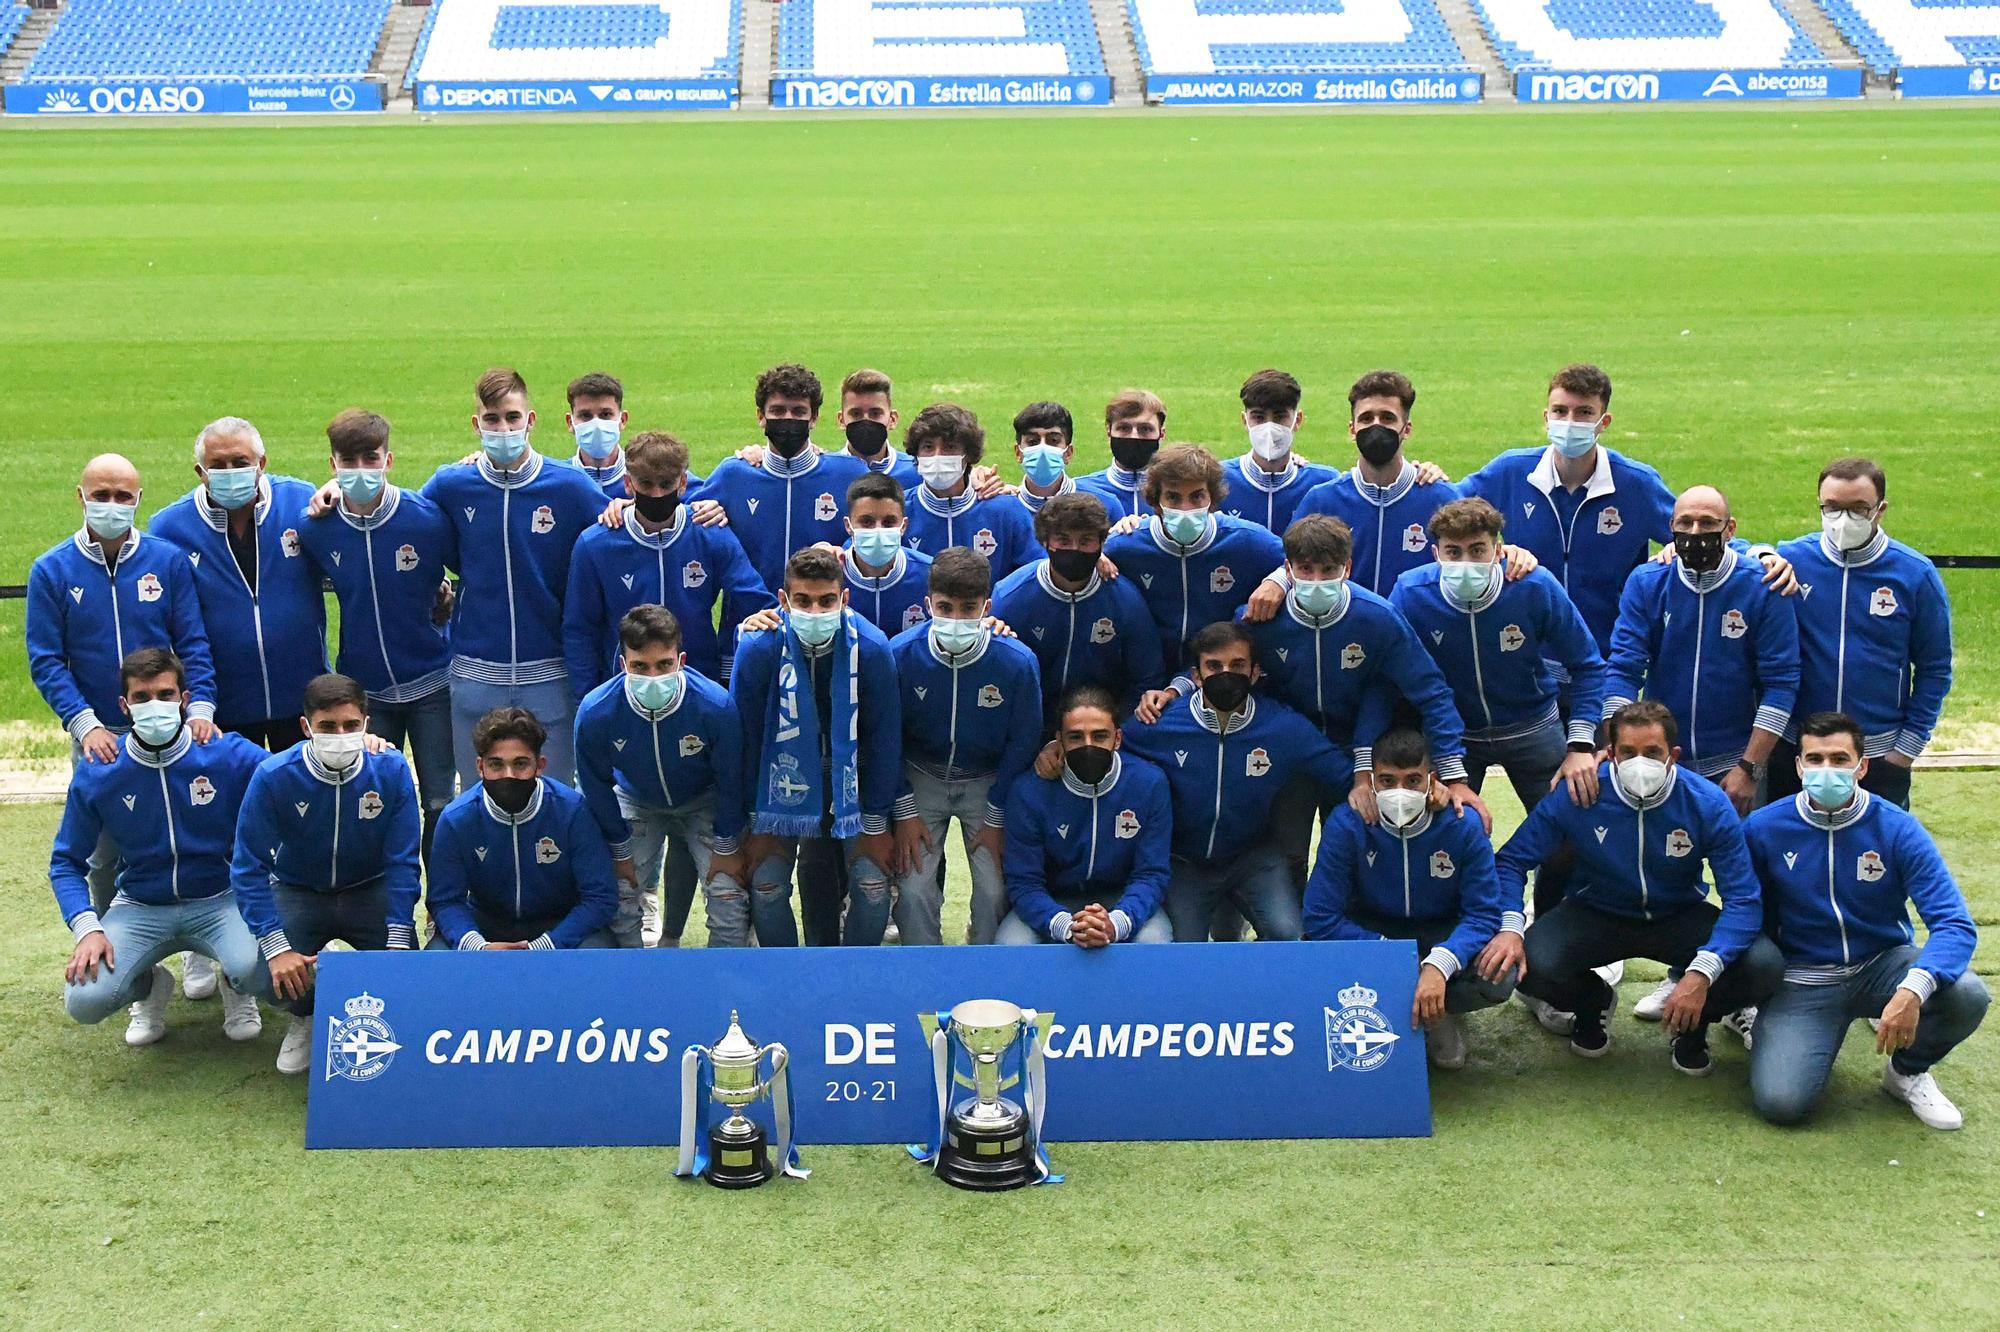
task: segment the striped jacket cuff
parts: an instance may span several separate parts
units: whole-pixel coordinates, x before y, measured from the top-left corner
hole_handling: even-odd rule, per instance
[[[896,820],[918,817],[918,806],[913,792],[898,796],[892,807],[891,817]]]
[[[267,961],[293,950],[284,931],[280,928],[261,936],[258,941],[260,952]]]
[[[1468,782],[1469,777],[1464,754],[1450,754],[1434,759],[1434,765],[1437,776],[1448,784]],[[1357,758],[1357,771],[1360,766]]]
[[[1109,914],[1114,927],[1115,941],[1127,941],[1132,934],[1133,928],[1130,916],[1122,910],[1113,909]]]
[[[1582,717],[1573,717],[1569,723],[1567,739],[1569,743],[1596,746],[1596,724]]]
[[[1913,759],[1922,756],[1928,744],[1930,736],[1905,728],[1898,732],[1892,749]]]
[[[1918,998],[1920,1003],[1925,1002],[1936,992],[1937,982],[1933,974],[1921,968],[1912,968],[1899,984],[1897,988],[1911,990]]]
[[[1004,809],[989,802],[987,808],[985,819],[985,826],[992,828],[1005,828],[1005,813]]]
[[[390,924],[387,928],[387,944],[391,950],[410,950],[415,948],[415,931],[412,924]]]
[[[1462,967],[1456,956],[1441,946],[1435,946],[1427,953],[1420,965],[1430,965],[1437,969],[1448,982]]]
[[[713,842],[712,853],[716,855],[734,855],[740,848],[739,838],[734,837],[716,837]]]
[[[1700,973],[1712,984],[1718,980],[1724,968],[1724,964],[1718,954],[1708,949],[1700,950],[1688,965],[1687,970]]]
[[[90,933],[103,931],[97,911],[87,909],[78,913],[69,923],[75,941],[80,942]]]
[[[863,835],[878,835],[889,831],[889,821],[887,816],[880,814],[863,814],[861,822],[861,831]]]
[[[86,735],[103,725],[93,709],[87,707],[69,722],[66,728],[73,739],[80,745]]]
[[[1196,692],[1197,685],[1191,678],[1185,675],[1177,675],[1170,683],[1168,687],[1180,697],[1185,698]]]
[[[1765,705],[1757,708],[1753,724],[1754,727],[1782,737],[1789,722],[1789,711]]]
[[[1600,720],[1607,720],[1611,717],[1621,708],[1630,704],[1633,700],[1620,696],[1607,696],[1603,702]]]
[[[462,935],[457,945],[457,949],[461,951],[476,951],[484,949],[487,942],[478,930],[470,930]]]
[[[634,841],[632,837],[625,840],[609,844],[608,848],[613,861],[628,860],[633,859]]]
[[[188,719],[213,722],[216,710],[215,703],[207,701],[193,701],[188,704],[186,711]]]
[[[1501,924],[1498,932],[1512,932],[1518,935],[1524,936],[1526,927],[1525,913],[1518,910],[1503,911]]]
[[[530,943],[528,948],[532,951],[552,951],[557,947],[546,932],[537,936]]]
[[[1372,746],[1355,746],[1352,752],[1353,768],[1357,775],[1372,772],[1373,765],[1372,758]]]
[[[1072,913],[1065,911],[1057,913],[1052,919],[1048,927],[1048,933],[1053,941],[1060,943],[1069,941],[1072,931]]]

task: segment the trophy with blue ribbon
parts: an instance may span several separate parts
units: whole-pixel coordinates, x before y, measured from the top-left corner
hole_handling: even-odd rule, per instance
[[[682,1116],[678,1176],[702,1175],[713,1186],[732,1189],[757,1187],[769,1181],[778,1170],[801,1179],[809,1173],[800,1167],[792,1133],[792,1107],[787,1070],[790,1056],[783,1044],[758,1045],[745,1034],[733,1009],[727,1033],[713,1047],[694,1045],[684,1053],[682,1064]],[[771,1104],[772,1133],[745,1112],[768,1097]],[[731,1113],[712,1128],[708,1122],[711,1103],[726,1107]],[[767,1054],[772,1064],[768,1079],[761,1074]],[[771,1137],[777,1138],[775,1170]]]
[[[938,1176],[957,1187],[981,1191],[1002,1191],[1037,1182],[1055,1182],[1040,1140],[1045,1100],[1042,1048],[1036,1013],[1003,1000],[968,1000],[941,1014],[932,1043],[939,1120],[931,1145],[919,1158],[931,1161]],[[952,1103],[956,1087],[970,1087],[972,1095]],[[1018,1103],[1002,1093],[1018,1087],[1022,1099]]]

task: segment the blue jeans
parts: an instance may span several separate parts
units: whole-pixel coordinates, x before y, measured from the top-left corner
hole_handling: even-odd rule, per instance
[[[1375,916],[1360,912],[1349,912],[1349,918],[1355,925],[1379,934],[1388,939],[1408,939],[1415,942],[1420,969],[1425,955],[1449,937],[1460,922],[1455,918],[1426,920]],[[1504,1003],[1512,994],[1515,987],[1512,977],[1496,982],[1485,981],[1469,966],[1462,966],[1447,980],[1445,1006],[1447,1013],[1458,1014],[1475,1011]]]
[[[454,797],[456,780],[453,740],[453,693],[445,687],[421,699],[396,704],[369,698],[370,731],[405,752],[414,766],[423,812],[423,849],[426,865],[436,818]]]
[[[113,954],[113,966],[100,966],[96,979],[65,986],[64,1002],[69,1015],[80,1023],[95,1024],[126,1005],[148,997],[153,987],[152,967],[167,957],[183,952],[196,952],[215,960],[234,989],[269,998],[271,982],[265,961],[241,917],[232,890],[212,897],[169,905],[145,905],[119,895],[100,920]]]
[[[470,791],[479,781],[476,752],[473,747],[473,730],[485,713],[502,706],[521,706],[533,714],[548,732],[542,755],[548,760],[546,775],[566,784],[575,785],[573,737],[575,700],[566,679],[523,685],[494,685],[453,677],[450,686],[450,717],[453,748],[460,788]]]
[[[1800,1123],[1811,1114],[1824,1094],[1835,1059],[1854,1020],[1878,1017],[1921,952],[1916,946],[1906,945],[1882,951],[1845,981],[1820,986],[1787,982],[1759,1009],[1751,1055],[1751,1088],[1757,1111],[1769,1122],[1788,1125]],[[1950,986],[1941,986],[1921,1007],[1914,1043],[1890,1057],[1892,1065],[1905,1077],[1929,1070],[1978,1027],[1991,1001],[1984,983],[1968,969]]]
[[[1260,940],[1299,940],[1302,935],[1302,900],[1283,852],[1272,845],[1251,848],[1228,863],[1197,862],[1173,855],[1165,904],[1175,942],[1207,941],[1217,906],[1225,901],[1235,906],[1252,925]]]
[[[799,860],[800,844],[797,839],[767,838],[766,843],[776,842],[776,851],[768,851],[751,865],[751,921],[760,947],[790,947],[799,945],[798,927],[791,908],[791,881],[795,862]],[[845,839],[841,849],[849,871],[846,910],[840,941],[845,946],[880,945],[891,913],[890,883],[886,872],[869,857],[857,853],[857,839]],[[811,890],[802,884],[801,894]]]
[[[611,928],[618,947],[643,947],[641,928],[641,895],[659,882],[669,836],[691,856],[696,881],[707,881],[713,848],[714,797],[710,795],[671,809],[636,806],[620,795],[620,808],[631,830],[637,887],[619,881],[619,906]],[[750,931],[749,893],[732,877],[724,874],[705,887],[708,942],[711,947],[748,946]],[[678,931],[668,935],[663,918],[663,937],[678,937]]]
[[[968,860],[971,883],[971,912],[967,942],[975,944],[991,943],[1008,900],[999,862],[986,848],[973,848],[972,837],[984,827],[993,777],[944,781],[909,764],[904,769],[915,800],[918,816],[931,840],[920,864],[899,878],[894,913],[902,943],[912,945],[942,945],[941,922],[943,899],[940,870],[944,858],[947,832],[953,820],[958,822]]]
[[[305,955],[318,955],[331,940],[342,940],[358,951],[374,951],[387,949],[387,885],[378,883],[337,892],[324,892],[283,884],[272,884],[272,893],[284,933],[293,950]],[[314,990],[310,990],[299,1000],[274,1000],[278,1006],[297,1016],[310,1016],[314,1010]]]
[[[996,930],[993,942],[1002,945],[1022,945],[1057,942],[1044,933],[1035,931],[1011,909],[1002,919]],[[1124,943],[1168,943],[1173,941],[1172,928],[1163,911],[1155,911]]]

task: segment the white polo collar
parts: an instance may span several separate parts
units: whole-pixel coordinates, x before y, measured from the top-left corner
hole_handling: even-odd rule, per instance
[[[1555,490],[1563,487],[1556,469],[1560,454],[1549,444],[1527,477],[1528,481],[1547,496],[1553,496]],[[1589,500],[1613,493],[1615,488],[1612,476],[1609,450],[1600,442],[1596,445],[1597,457],[1595,468],[1585,487],[1585,499]]]

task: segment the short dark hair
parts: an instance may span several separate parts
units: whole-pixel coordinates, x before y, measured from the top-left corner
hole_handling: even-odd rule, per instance
[[[586,396],[597,397],[609,396],[615,399],[622,408],[623,390],[621,382],[615,376],[602,372],[591,372],[572,380],[567,387],[567,400],[572,407],[578,398]]]
[[[1112,718],[1114,726],[1119,725],[1120,711],[1112,692],[1102,686],[1094,684],[1080,684],[1069,689],[1061,698],[1057,712],[1057,730],[1071,712],[1081,708],[1101,710]]]
[[[880,394],[892,398],[892,382],[886,373],[872,368],[861,368],[850,373],[843,380],[840,387],[841,397]]]
[[[820,380],[810,369],[795,363],[785,363],[768,368],[758,376],[755,387],[755,405],[761,411],[773,396],[805,400],[809,403],[813,415],[817,415],[823,403],[823,390]]]
[[[132,681],[150,679],[166,673],[174,673],[179,688],[186,689],[186,670],[177,655],[166,648],[139,648],[125,656],[120,663],[120,684],[121,694],[125,692]]]
[[[1352,557],[1352,533],[1346,521],[1330,514],[1309,514],[1296,519],[1286,530],[1282,538],[1285,557],[1293,562],[1321,564],[1338,568],[1348,564]]]
[[[629,651],[656,644],[678,650],[682,642],[682,631],[677,619],[666,607],[656,604],[641,604],[626,612],[619,622],[618,635],[621,649]]]
[[[1441,505],[1433,514],[1429,524],[1429,532],[1435,541],[1462,540],[1484,535],[1499,539],[1504,529],[1504,517],[1484,498],[1475,496]]]
[[[1596,365],[1587,363],[1573,363],[1562,368],[1552,376],[1548,387],[1552,390],[1558,387],[1578,396],[1598,398],[1608,410],[1612,396],[1612,384],[1609,375]]]
[[[325,428],[332,455],[343,458],[350,458],[375,450],[388,448],[391,430],[390,423],[378,414],[358,408],[349,408],[336,415]]]
[[[500,741],[521,740],[537,755],[541,753],[547,737],[546,729],[533,713],[522,707],[509,705],[493,709],[480,718],[474,727],[472,739],[476,754],[483,757]]]
[[[513,368],[499,367],[485,371],[475,383],[475,396],[483,406],[496,406],[507,396],[516,392],[527,398],[528,388],[524,378]]]
[[[1302,397],[1302,388],[1297,378],[1284,371],[1272,368],[1258,371],[1245,380],[1239,391],[1240,400],[1245,411],[1254,409],[1288,414],[1297,410]]]
[[[956,403],[940,402],[924,407],[913,419],[905,433],[904,450],[914,456],[922,444],[930,442],[959,444],[969,468],[979,461],[983,453],[985,433],[974,413]]]
[[[1094,536],[1101,543],[1108,535],[1110,524],[1108,513],[1101,498],[1079,490],[1050,498],[1035,516],[1033,527],[1036,540],[1044,546],[1056,535],[1066,535],[1073,538]]]
[[[1857,758],[1864,754],[1865,738],[1861,727],[1854,719],[1842,712],[1829,710],[1811,714],[1798,725],[1801,744],[1806,737],[1823,738],[1835,735],[1846,735],[1852,739]]]
[[[932,594],[958,598],[987,597],[992,588],[991,567],[987,559],[967,547],[953,546],[941,551],[934,558],[928,575],[928,589]]]
[[[1027,405],[1015,414],[1012,424],[1014,433],[1017,439],[1029,429],[1043,429],[1060,428],[1065,441],[1074,441],[1074,426],[1072,414],[1062,404],[1051,401],[1039,401]]]
[[[368,712],[366,694],[361,684],[351,677],[336,673],[328,673],[317,676],[308,682],[303,693],[301,709],[302,715],[308,718],[344,705],[354,705],[365,716]]]
[[[1386,767],[1427,769],[1431,766],[1427,743],[1422,733],[1412,728],[1400,727],[1384,732],[1372,745],[1372,759],[1376,770]]]
[[[899,509],[907,512],[907,497],[901,485],[888,474],[871,471],[853,480],[846,493],[846,505],[850,514],[857,503],[866,500],[886,500],[895,502]]]
[[[1412,409],[1416,398],[1416,390],[1410,380],[1400,372],[1383,369],[1368,372],[1359,377],[1351,387],[1348,396],[1351,411],[1362,399],[1374,397],[1392,397],[1399,400],[1406,418]]]
[[[842,576],[840,558],[830,552],[816,546],[799,549],[788,559],[784,573],[784,584],[788,589],[794,582],[839,582]]]
[[[625,443],[624,452],[628,473],[638,476],[640,480],[655,484],[673,484],[688,473],[690,461],[687,445],[669,432],[649,430],[640,432]]]
[[[1138,388],[1126,388],[1115,395],[1106,403],[1105,420],[1107,428],[1120,421],[1148,415],[1156,417],[1159,428],[1164,435],[1166,420],[1166,410],[1161,399],[1149,390]]]
[[[1188,642],[1188,654],[1191,662],[1198,663],[1201,657],[1237,645],[1253,645],[1254,641],[1246,628],[1241,623],[1233,621],[1218,621],[1201,628]]]
[[[1661,701],[1650,699],[1643,699],[1623,705],[1613,714],[1607,725],[1607,744],[1616,746],[1621,727],[1640,727],[1657,725],[1662,728],[1667,745],[1671,748],[1678,743],[1678,727],[1671,710]]]
[[[1875,489],[1878,505],[1886,498],[1886,475],[1882,468],[1872,460],[1864,457],[1842,457],[1829,462],[1822,470],[1816,483],[1816,488],[1829,479],[1852,480],[1869,480]]]

